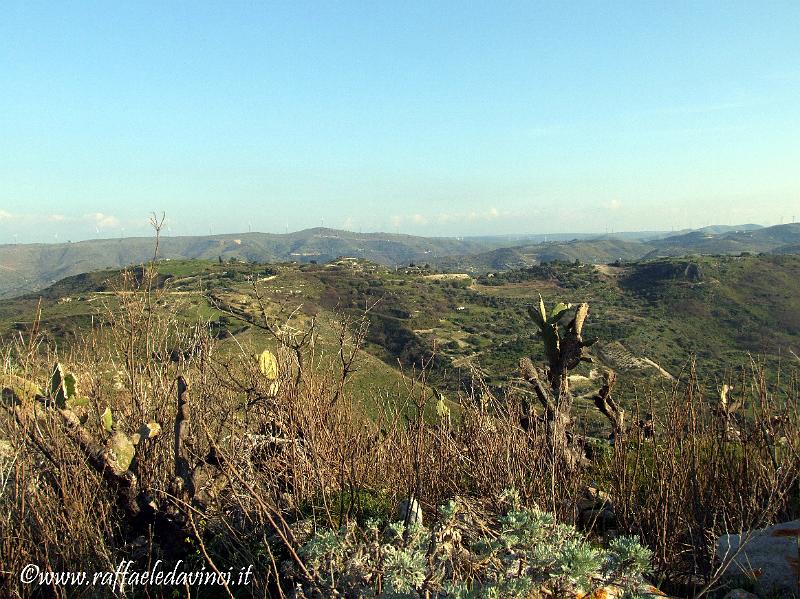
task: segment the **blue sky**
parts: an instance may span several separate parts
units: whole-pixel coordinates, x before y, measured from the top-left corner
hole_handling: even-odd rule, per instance
[[[384,230],[430,235],[666,229],[717,223],[774,223],[800,216],[800,2],[576,2],[570,3],[204,2],[11,2],[0,3],[0,242],[71,240],[147,233],[147,214],[165,210],[171,234],[293,230],[321,225],[367,231]]]

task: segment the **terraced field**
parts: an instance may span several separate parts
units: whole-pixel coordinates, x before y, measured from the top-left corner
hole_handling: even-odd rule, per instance
[[[330,356],[336,354],[336,323],[343,317],[357,318],[366,312],[370,322],[364,366],[352,382],[368,410],[374,412],[382,401],[402,396],[409,377],[426,367],[429,384],[449,395],[471,388],[473,375],[479,371],[499,396],[515,381],[518,358],[525,355],[543,358],[527,310],[541,295],[547,304],[588,301],[592,307],[585,332],[600,339],[594,350],[596,364],[580,367],[576,381],[588,385],[601,368],[612,367],[620,376],[619,395],[632,397],[637,386],[664,384],[680,373],[694,356],[701,375],[712,381],[758,358],[774,364],[800,350],[800,256],[766,256],[672,258],[607,265],[554,263],[476,277],[463,274],[441,273],[418,265],[395,269],[356,259],[343,259],[324,265],[287,263],[275,264],[220,263],[216,261],[160,261],[157,300],[181,322],[206,321],[220,340],[222,351],[252,351],[275,342],[258,324],[263,318],[260,296],[267,317],[277,321],[292,316],[292,326],[306,328],[313,319],[318,328],[317,350]],[[41,301],[41,326],[52,341],[66,347],[78,332],[105,322],[120,300],[119,271],[107,271],[68,278],[38,294],[0,302],[0,336],[18,335],[31,328]]]

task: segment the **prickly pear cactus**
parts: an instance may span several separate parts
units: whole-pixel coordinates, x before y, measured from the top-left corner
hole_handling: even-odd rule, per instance
[[[100,416],[101,423],[105,431],[109,433],[109,434],[113,432],[113,427],[114,423],[113,416],[109,407],[107,407],[104,411]]]
[[[0,377],[0,388],[2,388],[2,396],[3,402],[14,405],[24,402],[25,400],[43,396],[44,394],[38,385],[22,377],[12,374],[7,374]]]
[[[135,446],[142,440],[142,431],[146,431],[149,435],[151,430],[149,427],[153,425],[152,436],[156,436],[160,431],[160,426],[156,423],[151,423],[143,426],[139,433],[130,437],[118,429],[118,424],[114,419],[110,408],[106,407],[104,411],[100,416],[101,423],[105,431],[111,434],[106,443],[106,448],[110,452],[112,461],[116,470],[123,472],[129,468],[135,456]],[[158,432],[154,432],[156,427]]]
[[[572,305],[560,302],[555,306],[549,316],[549,318],[541,294],[538,308],[533,307],[529,308],[529,313],[539,328],[543,341],[545,352],[548,358],[551,362],[557,360],[559,355],[561,339],[558,328],[558,322],[567,311],[571,309]]]
[[[160,434],[162,430],[160,424],[154,421],[149,422],[144,424],[140,427],[139,434],[142,439],[150,439],[154,438]]]
[[[278,375],[278,366],[276,356],[269,350],[265,349],[258,357],[259,367],[262,374],[269,380],[276,380]]]
[[[444,394],[439,394],[439,398],[436,404],[436,414],[440,421],[445,422],[449,422],[450,416],[451,415],[450,410],[446,402]]]
[[[60,363],[56,363],[50,380],[50,395],[59,409],[71,409],[75,407],[88,405],[89,401],[87,397],[80,397],[77,391],[77,380],[73,373],[66,372]]]
[[[269,390],[271,395],[276,395],[279,387],[278,374],[278,363],[274,354],[269,350],[265,349],[258,357],[259,369],[266,379],[271,382]]]
[[[126,471],[130,466],[135,455],[135,447],[131,439],[125,434],[119,431],[114,431],[108,442],[107,447],[112,454],[112,458],[114,461],[118,470],[122,472]]]
[[[56,404],[59,408],[64,408],[66,403],[66,398],[67,398],[64,379],[65,375],[62,365],[60,363],[56,363],[50,380],[50,396],[55,400]]]
[[[151,421],[141,425],[139,431],[131,436],[132,443],[137,446],[143,441],[157,437],[161,432],[161,427],[156,421]]]

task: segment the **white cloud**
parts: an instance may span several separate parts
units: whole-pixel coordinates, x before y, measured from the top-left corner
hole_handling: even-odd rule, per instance
[[[99,229],[106,228],[118,228],[122,222],[115,216],[99,212],[88,213],[78,217],[67,216],[62,214],[18,213],[12,213],[0,208],[0,221],[9,221],[14,220],[29,224],[34,224],[46,222],[63,224],[74,223],[89,223]]]
[[[421,214],[417,213],[417,214],[412,215],[411,219],[413,223],[422,225],[427,224],[428,220],[426,217]]]
[[[109,228],[116,228],[120,226],[120,222],[118,218],[112,215],[109,215],[99,212],[83,215],[83,218],[92,222],[98,229]]]
[[[417,225],[424,225],[428,224],[429,220],[426,216],[420,213],[413,213],[415,214],[403,215],[393,215],[390,220],[393,226],[398,227],[407,223],[411,223]]]
[[[445,223],[465,221],[474,222],[486,222],[495,220],[503,216],[509,216],[508,212],[502,212],[495,207],[491,207],[485,210],[479,211],[474,210],[466,212],[440,213],[437,219],[440,223]]]
[[[457,211],[455,212],[443,212],[433,215],[426,215],[421,213],[417,213],[404,215],[394,215],[391,219],[392,224],[397,227],[406,224],[410,224],[422,226],[435,223],[440,224],[444,224],[470,222],[487,222],[496,220],[502,217],[510,216],[510,213],[506,211],[501,211],[494,206],[484,210]]]

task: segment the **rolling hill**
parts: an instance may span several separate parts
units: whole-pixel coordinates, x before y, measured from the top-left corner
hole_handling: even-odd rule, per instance
[[[677,257],[693,255],[737,255],[743,253],[772,253],[795,254],[800,246],[800,223],[761,228],[757,225],[743,225],[739,227],[713,226],[688,232],[624,239],[606,235],[590,238],[576,238],[566,241],[554,241],[499,248],[475,254],[447,256],[434,261],[437,267],[448,270],[482,273],[528,267],[535,264],[556,261],[577,261],[592,264],[608,264],[619,260],[625,261],[663,257]]]
[[[750,230],[737,230],[720,233],[715,233],[708,231],[695,231],[682,235],[672,236],[652,242],[656,247],[646,257],[671,256],[679,256],[693,254],[706,254],[704,255],[771,252],[783,247],[800,242],[800,222]]]
[[[310,229],[287,234],[250,233],[186,237],[162,237],[159,258],[171,260],[240,260],[246,262],[328,262],[342,256],[353,257],[388,266],[413,263],[432,264],[445,271],[481,273],[514,269],[557,260],[600,264],[622,260],[703,254],[709,255],[771,252],[796,253],[800,240],[800,223],[760,228],[756,225],[713,226],[694,231],[674,234],[647,232],[596,236],[584,235],[536,235],[453,238],[424,237],[383,233],[359,233],[323,228]],[[94,240],[57,244],[0,244],[0,298],[8,298],[39,290],[67,276],[109,268],[118,268],[149,261],[153,252],[153,238],[142,238]]]
[[[168,260],[158,263],[163,305],[183,322],[206,321],[225,347],[268,344],[252,320],[260,318],[252,286],[255,280],[270,311],[282,307],[323,323],[320,345],[334,349],[335,323],[345,314],[357,319],[367,305],[372,306],[366,346],[371,366],[365,370],[359,395],[367,401],[376,388],[372,379],[401,384],[403,374],[428,364],[430,384],[449,393],[470,387],[473,374],[479,371],[500,395],[515,380],[519,356],[544,357],[526,309],[542,295],[548,307],[558,301],[589,302],[592,310],[586,333],[601,340],[595,349],[596,365],[580,367],[578,384],[590,386],[599,365],[617,369],[622,397],[645,385],[659,385],[681,372],[693,355],[704,378],[713,382],[722,374],[751,363],[751,357],[765,360],[774,374],[784,357],[800,353],[800,256],[788,255],[713,256],[629,261],[610,266],[570,262],[550,262],[488,275],[444,274],[422,266],[394,269],[361,259],[342,259],[325,265],[306,263],[258,264]],[[69,277],[38,293],[0,301],[0,337],[18,336],[30,330],[42,297],[41,332],[62,348],[94,326],[105,324],[117,298],[113,282],[120,272],[113,270]]]
[[[161,237],[159,253],[161,259],[238,260],[249,262],[317,261],[326,262],[341,256],[351,256],[368,259],[380,264],[391,265],[426,260],[445,255],[477,253],[493,246],[493,242],[451,238],[431,238],[381,233],[363,234],[323,228],[316,228],[287,234],[250,233],[188,237]],[[125,238],[119,239],[90,240],[72,243],[0,245],[0,297],[11,297],[40,289],[70,275],[110,268],[118,268],[147,261],[153,256],[154,244],[153,238]]]

